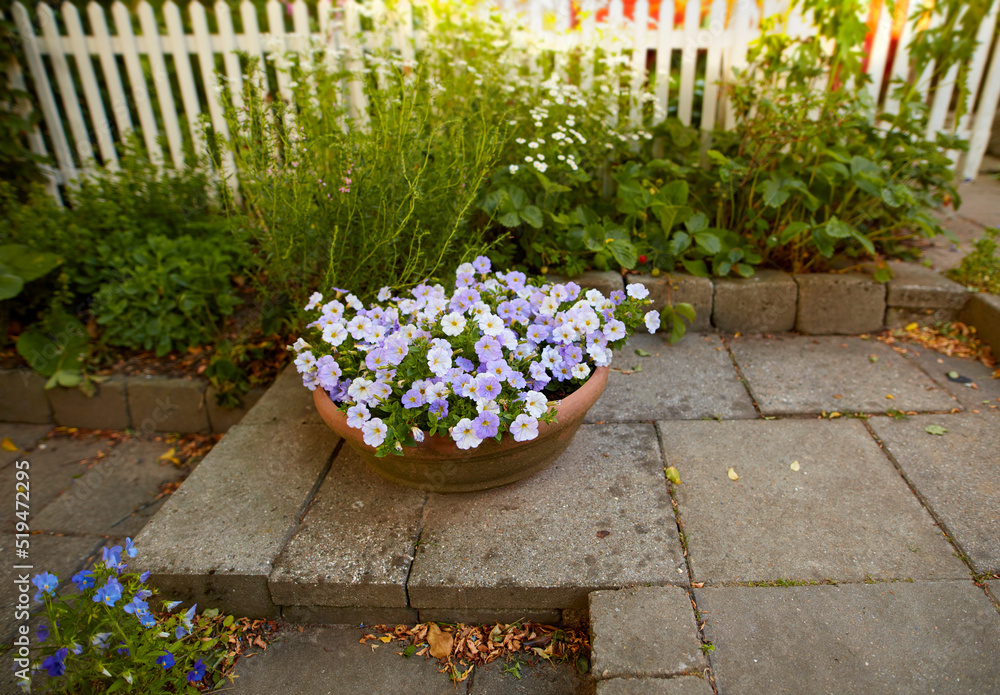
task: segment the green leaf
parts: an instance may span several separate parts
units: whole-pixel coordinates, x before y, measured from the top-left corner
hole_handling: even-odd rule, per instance
[[[685,225],[689,232],[694,233],[700,232],[706,229],[708,226],[709,221],[706,215],[701,212],[696,213],[686,220]]]
[[[710,275],[706,263],[700,259],[696,260],[682,259],[682,263],[687,272],[698,277],[709,277]]]
[[[679,303],[673,306],[674,313],[678,314],[691,322],[695,321],[696,312],[693,306],[689,303]]]
[[[503,227],[511,228],[519,226],[521,221],[521,218],[517,211],[511,211],[500,216],[498,220]]]
[[[693,211],[690,207],[683,205],[663,204],[665,205],[658,205],[653,208],[654,213],[660,221],[662,230],[668,234],[675,225],[686,222],[691,216]]]
[[[646,357],[651,356],[651,353],[643,349],[639,348],[640,349],[635,349],[635,354],[638,356],[642,357]]]
[[[638,253],[635,247],[631,242],[620,239],[614,239],[608,246],[614,258],[623,268],[630,269],[634,268],[638,259]]]
[[[719,238],[713,234],[709,233],[697,233],[693,235],[697,246],[707,253],[713,255],[721,251],[721,242]]]
[[[520,210],[519,213],[520,217],[529,225],[537,229],[542,227],[543,223],[543,217],[540,209],[533,205],[529,205]]]
[[[825,225],[825,231],[830,237],[838,239],[843,238],[848,238],[852,236],[852,231],[854,228],[850,225],[840,220],[834,215]]]
[[[690,247],[692,240],[690,236],[686,232],[678,231],[672,237],[668,245],[670,252],[675,256],[679,256]]]
[[[942,436],[950,430],[940,425],[931,424],[925,427],[925,431],[932,435]]]
[[[687,182],[683,180],[675,180],[665,185],[657,192],[656,197],[661,199],[667,204],[681,206],[685,205],[688,199],[689,191]]]
[[[834,250],[834,244],[832,239],[825,231],[825,227],[817,227],[812,229],[812,238],[817,248],[822,255],[827,258],[832,257]]]
[[[746,279],[754,275],[754,268],[751,266],[744,263],[738,263],[736,266],[737,273]]]
[[[26,283],[39,278],[53,270],[61,261],[60,257],[54,253],[37,251],[27,246],[19,244],[9,244],[0,246],[0,258],[7,267],[7,271],[18,276]]]
[[[675,466],[671,466],[666,468],[664,472],[667,479],[671,482],[676,485],[681,485],[681,478],[679,472]]]
[[[553,182],[547,177],[539,171],[534,172],[542,185],[545,193],[549,194],[572,191],[572,189],[567,186]]]
[[[587,225],[584,231],[583,241],[587,249],[591,251],[596,252],[603,250],[605,246],[605,241],[606,237],[604,227],[599,223]]]
[[[780,244],[785,245],[802,233],[811,227],[808,223],[801,221],[793,221],[783,229],[780,238]]]
[[[0,300],[10,299],[18,295],[22,290],[24,283],[23,279],[16,275],[3,272],[0,275]]]
[[[764,190],[762,196],[763,202],[769,207],[778,208],[788,200],[789,196],[789,191],[783,190],[780,183],[774,179],[770,179],[764,183]]]
[[[518,187],[512,187],[507,190],[507,198],[514,210],[520,211],[527,203],[527,197],[524,191]]]
[[[416,651],[415,645],[408,645],[401,654],[405,658],[411,658]]]

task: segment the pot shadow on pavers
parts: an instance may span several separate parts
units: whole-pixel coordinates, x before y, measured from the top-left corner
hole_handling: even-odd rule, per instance
[[[687,575],[654,429],[651,425],[582,425],[566,452],[541,473],[512,485],[475,493],[430,496],[424,511],[422,535],[408,583],[409,602],[414,608],[563,609],[584,608],[589,591],[631,584],[669,585],[686,583]]]
[[[863,581],[867,579],[957,579],[969,577],[969,571],[928,514],[859,420],[810,420],[800,420],[658,423],[666,460],[677,467],[683,483],[674,487],[682,529],[686,537],[693,581],[713,583],[795,581]],[[727,474],[731,466],[740,479],[732,481]]]
[[[924,415],[901,420],[880,417],[869,420],[872,428],[913,486],[971,562],[977,572],[1000,573],[1000,413],[989,412],[980,414]],[[925,429],[932,424],[943,427],[948,431],[941,435],[930,434]]]
[[[918,365],[945,390],[951,394],[965,409],[992,410],[1000,409],[1000,380],[992,377],[993,371],[980,362],[969,358],[952,357],[933,350],[915,346],[899,346],[906,351],[906,356]],[[948,378],[949,373],[954,373],[958,379],[971,379],[972,386]]]
[[[52,430],[53,426],[46,424],[27,424],[2,422],[0,426],[0,439],[9,438],[18,449],[17,451],[0,450],[0,468],[7,466],[15,460],[23,458],[34,450],[44,437]]]
[[[749,337],[734,338],[730,345],[738,367],[763,415],[811,414],[823,412],[862,413],[882,413],[890,410],[911,411],[948,411],[960,405],[914,364],[881,342],[854,337],[834,336],[785,336],[769,338]]]
[[[104,457],[77,479],[57,498],[34,516],[33,528],[52,532],[97,534],[117,536],[131,536],[137,534],[162,502],[156,499],[163,485],[179,481],[187,475],[187,471],[159,458],[170,448],[169,444],[150,440],[130,439],[118,444]]]
[[[757,417],[754,407],[733,366],[728,352],[718,336],[693,334],[687,336],[677,344],[671,345],[659,335],[637,334],[630,339],[623,350],[615,355],[605,392],[586,415],[586,422],[614,422],[712,418],[735,419],[752,419]],[[638,349],[652,354],[644,358],[635,353]],[[641,366],[641,372],[631,371]]]
[[[401,657],[402,643],[364,645],[357,643],[367,630],[352,626],[334,625],[330,626],[288,626],[264,652],[240,660],[237,665],[235,684],[228,690],[236,695],[339,695],[343,693],[363,693],[375,695],[392,695],[415,692],[424,695],[522,695],[591,695],[594,687],[591,679],[580,675],[573,664],[521,666],[520,680],[504,672],[503,662],[495,662],[482,669],[474,669],[469,679],[456,685],[451,682],[436,659],[425,657]]]
[[[705,636],[716,648],[709,654],[719,693],[744,695],[792,693],[852,693],[878,695],[885,693],[979,694],[1000,692],[1000,615],[984,593],[970,581],[857,584],[831,586],[695,588],[699,611],[706,621]]]
[[[28,460],[29,487],[30,523],[32,530],[40,530],[35,521],[41,512],[88,472],[90,463],[99,452],[107,452],[113,449],[112,443],[105,440],[78,440],[65,437],[56,437],[42,442],[34,450],[20,455],[19,460]],[[0,471],[0,484],[13,495],[19,472],[14,465],[8,465]],[[13,532],[16,519],[14,515],[16,510],[12,499],[0,522],[0,530]]]

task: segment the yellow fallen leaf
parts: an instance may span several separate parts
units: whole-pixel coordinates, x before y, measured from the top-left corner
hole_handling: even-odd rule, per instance
[[[9,452],[15,452],[20,450],[13,442],[9,437],[3,437],[0,441],[0,449]]]
[[[158,460],[168,461],[177,465],[179,465],[180,461],[175,455],[175,448],[171,448],[163,454],[158,457]]]
[[[829,418],[832,419],[838,418],[842,416],[843,415],[839,412],[835,411],[830,413]]]
[[[676,485],[681,485],[681,478],[679,472],[675,466],[671,466],[665,469],[665,474],[668,480],[669,480]]]
[[[914,322],[911,322],[905,326],[905,331],[910,332],[917,330],[919,327],[918,323]]]
[[[891,394],[887,394],[886,397],[887,399],[894,400],[894,396]]]
[[[379,640],[384,643],[388,643],[392,641],[392,637],[387,635],[386,635],[379,637]]]
[[[790,467],[792,471],[799,471],[800,469],[800,465],[798,461],[796,459],[796,461],[791,462]]]
[[[450,654],[452,649],[454,636],[450,633],[444,632],[434,623],[428,623],[427,641],[430,646],[430,652],[433,657],[438,658],[447,658]]]
[[[737,481],[739,478],[738,474],[737,474],[732,466],[728,470],[727,474],[729,479],[735,481]]]

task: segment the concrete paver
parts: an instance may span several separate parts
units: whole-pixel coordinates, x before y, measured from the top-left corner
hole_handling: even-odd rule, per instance
[[[695,595],[702,617],[706,620],[705,637],[716,647],[709,655],[720,693],[772,695],[782,693],[850,693],[880,695],[888,692],[981,694],[1000,690],[1000,615],[981,589],[967,581],[858,584],[832,586],[696,588]]]
[[[808,336],[784,336],[775,338],[742,337],[731,341],[731,350],[753,396],[764,415],[817,414],[821,412],[878,413],[894,409],[904,411],[947,411],[958,406],[957,402],[910,362],[887,346],[874,340],[864,340],[858,337]]]
[[[687,577],[654,429],[651,425],[583,425],[565,453],[546,469],[535,476],[506,487],[475,493],[430,496],[426,505],[422,535],[408,583],[409,602],[416,608],[584,608],[589,591],[635,583],[659,585],[684,583]]]
[[[906,356],[916,363],[936,382],[956,399],[964,408],[986,410],[1000,408],[1000,379],[992,379],[993,371],[980,362],[968,358],[952,357],[933,350],[910,346],[905,346]],[[971,379],[975,387],[951,380],[948,376],[952,371],[960,377]]]
[[[639,334],[634,336],[614,359],[605,392],[587,414],[586,422],[649,421],[659,419],[701,419],[705,418],[744,419],[757,417],[752,402],[740,381],[727,351],[718,336],[690,334],[672,347],[659,335]],[[638,349],[651,353],[649,357],[640,357],[634,352]],[[621,370],[633,371],[637,365],[643,371],[626,374]]]
[[[606,681],[600,681],[597,686],[596,695],[713,695],[713,690],[707,678],[694,676],[682,676],[665,679],[653,679],[649,678],[635,679],[618,678]]]
[[[925,415],[902,420],[872,417],[871,426],[933,513],[940,519],[970,560],[978,572],[1000,572],[1000,434],[1000,413],[969,413],[946,417]],[[928,425],[941,425],[949,431],[941,436],[925,432]]]
[[[691,560],[693,582],[860,581],[867,579],[958,579],[970,576],[967,568],[954,554],[953,549],[859,420],[807,420],[658,423],[666,458],[678,468],[683,482],[674,490]],[[736,482],[727,477],[730,466],[740,478]],[[799,470],[791,470],[797,460]]]
[[[26,451],[34,449],[41,439],[52,430],[52,426],[45,424],[26,424],[1,422],[0,427],[0,439],[9,437],[13,444],[20,450],[12,452],[0,450],[0,468],[4,467],[17,458],[22,456]]]

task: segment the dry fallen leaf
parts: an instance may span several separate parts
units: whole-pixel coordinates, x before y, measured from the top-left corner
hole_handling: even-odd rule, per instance
[[[739,478],[738,474],[735,472],[734,468],[730,467],[728,470],[727,474],[730,480],[737,481]]]
[[[430,654],[436,658],[447,658],[450,654],[452,649],[454,637],[451,633],[444,632],[434,623],[428,623],[427,641],[430,647]]]
[[[665,474],[668,480],[669,480],[676,485],[681,485],[681,478],[679,472],[675,466],[671,466],[665,469]]]
[[[387,635],[386,635],[379,637],[379,640],[384,643],[388,643],[392,641],[391,637]]]
[[[791,462],[790,467],[792,471],[799,471],[800,469],[800,465],[798,461],[796,459],[796,461]]]
[[[3,437],[0,441],[0,449],[9,452],[15,452],[20,450],[13,442],[9,437]]]

